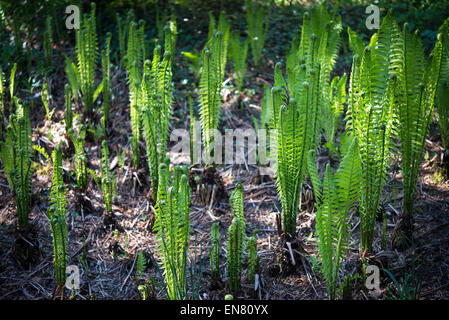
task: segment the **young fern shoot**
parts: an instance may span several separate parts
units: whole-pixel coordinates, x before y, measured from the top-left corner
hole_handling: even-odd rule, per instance
[[[317,210],[316,217],[316,231],[318,236],[319,250],[319,254],[322,268],[321,269],[327,284],[327,290],[329,299],[335,299],[338,280],[340,262],[348,249],[350,238],[349,232],[351,228],[349,218],[354,211],[359,200],[361,191],[362,178],[361,161],[357,143],[353,140],[337,171],[333,174],[329,164],[326,165],[326,169],[323,182],[320,180],[315,162],[316,150],[310,150],[308,157],[308,167],[314,189]]]
[[[66,217],[68,213],[68,202],[66,198],[66,188],[63,180],[62,165],[62,150],[59,145],[52,153],[53,171],[53,178],[50,196],[50,206],[47,211],[47,215],[50,223],[53,241],[55,273],[58,290],[63,290],[66,280],[67,249],[67,241],[68,243]]]
[[[248,39],[242,45],[240,39],[238,32],[233,32],[230,41],[230,56],[234,66],[234,72],[236,80],[235,80],[238,91],[240,92],[242,88],[247,68],[246,61],[248,49]]]
[[[28,218],[30,210],[30,195],[31,187],[30,183],[31,169],[31,148],[32,144],[31,135],[31,129],[29,115],[29,108],[26,104],[25,107],[19,98],[15,98],[16,112],[14,115],[10,115],[9,123],[6,140],[0,143],[0,156],[8,182],[16,203],[18,219],[19,229],[25,229],[28,225]]]
[[[229,287],[231,291],[235,292],[239,289],[242,271],[242,265],[246,234],[245,236],[245,219],[243,209],[243,190],[241,184],[238,184],[230,197],[231,209],[234,217],[231,225],[228,230],[227,239],[227,257],[228,277]]]
[[[91,10],[90,15],[83,17],[82,25],[80,29],[76,31],[77,70],[76,71],[79,77],[80,82],[79,82],[82,95],[82,99],[88,115],[90,117],[93,111],[94,96],[95,74],[98,52],[97,44],[96,23],[95,13],[96,7],[95,3],[91,3]]]
[[[188,172],[187,167],[175,167],[172,182],[168,166],[164,163],[160,165],[159,174],[159,187],[156,208],[156,218],[153,230],[157,232],[158,248],[161,258],[161,266],[164,271],[164,275],[168,298],[172,300],[178,300],[187,299],[188,295],[187,276],[187,249],[189,241],[189,234],[190,226],[189,222],[190,204],[190,189],[187,176]]]
[[[248,27],[249,40],[250,40],[253,59],[255,66],[257,67],[261,57],[264,46],[266,40],[268,35],[269,19],[269,15],[265,13],[266,9],[264,6],[255,4],[255,1],[247,0],[246,5],[247,10],[246,19]]]

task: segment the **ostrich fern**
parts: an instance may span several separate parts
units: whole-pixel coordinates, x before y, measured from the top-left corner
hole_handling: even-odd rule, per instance
[[[66,84],[64,90],[65,88],[65,104],[64,121],[67,134],[72,128],[73,130],[73,108],[71,98],[72,100],[72,93],[71,88],[69,84]]]
[[[234,217],[231,225],[228,230],[227,237],[227,261],[228,275],[229,287],[231,291],[235,292],[239,289],[240,285],[241,276],[242,270],[242,265],[244,246],[244,241],[245,223],[237,217]]]
[[[78,134],[76,135],[73,129],[69,129],[68,134],[74,146],[75,150],[75,171],[77,184],[78,188],[82,191],[86,191],[88,181],[87,174],[87,158],[85,154],[84,145],[86,133],[86,129],[83,125],[80,129]]]
[[[313,184],[316,202],[317,211],[316,216],[316,231],[318,236],[319,252],[322,272],[326,281],[328,294],[329,299],[335,299],[337,286],[340,262],[347,251],[349,245],[350,237],[349,232],[351,228],[349,219],[359,201],[361,190],[362,179],[361,160],[356,141],[354,140],[348,150],[335,174],[333,174],[329,164],[326,165],[326,169],[323,182],[320,180],[315,162],[315,158],[316,154],[315,150],[310,150],[308,157],[308,167]]]
[[[106,39],[105,43],[105,47],[102,52],[101,57],[103,83],[102,87],[103,101],[103,127],[106,128],[107,121],[109,120],[110,98],[111,93],[110,74],[110,49],[111,33],[108,33]]]
[[[93,109],[95,85],[95,72],[98,53],[97,43],[96,24],[95,12],[96,8],[95,3],[91,3],[91,8],[90,15],[83,17],[82,26],[76,33],[77,66],[77,73],[79,74],[80,86],[83,102],[89,116],[91,116]]]
[[[234,218],[231,225],[228,230],[227,241],[227,260],[229,284],[229,288],[233,291],[237,291],[240,286],[240,281],[242,270],[242,264],[245,241],[245,219],[243,209],[243,190],[241,184],[238,184],[231,195],[230,200],[231,208]]]
[[[46,20],[46,27],[44,33],[43,49],[44,49],[45,62],[47,67],[51,67],[52,65],[53,53],[53,42],[52,21],[52,17],[48,16]]]
[[[67,234],[67,226],[66,221],[68,202],[66,198],[66,188],[63,181],[62,166],[62,151],[59,145],[52,153],[53,169],[53,178],[50,196],[50,206],[47,211],[47,215],[50,223],[53,241],[56,282],[59,289],[64,287],[66,280],[67,248],[67,243],[68,239]]]
[[[438,116],[438,124],[440,129],[442,142],[443,144],[444,150],[443,173],[446,179],[449,179],[449,19],[448,17],[440,28],[439,40],[442,46],[441,69],[440,77],[437,89],[436,104],[436,108]]]
[[[14,115],[10,115],[10,122],[7,131],[7,136],[5,141],[0,143],[0,156],[7,179],[16,203],[19,226],[20,230],[28,227],[28,218],[30,210],[30,194],[31,188],[30,184],[31,168],[31,147],[32,143],[31,136],[31,130],[28,106],[23,104],[20,99],[15,98],[16,112]]]
[[[214,222],[212,225],[211,230],[211,236],[210,259],[211,274],[212,283],[213,285],[217,283],[219,281],[220,277],[219,261],[220,251],[220,239],[219,226],[218,222]]]
[[[187,279],[186,275],[187,267],[187,249],[189,241],[189,237],[190,189],[187,176],[188,172],[186,167],[175,167],[172,181],[169,170],[166,164],[160,164],[159,175],[158,198],[156,206],[156,218],[153,230],[157,232],[157,236],[159,251],[161,258],[161,267],[163,268],[168,297],[173,300],[187,299]]]
[[[246,22],[247,20],[249,38],[251,45],[251,49],[255,66],[257,67],[260,59],[262,55],[263,48],[268,35],[269,20],[269,16],[266,12],[266,8],[261,5],[255,5],[255,1],[250,0],[246,2],[247,13],[246,14]]]
[[[296,225],[296,217],[299,206],[300,193],[303,180],[307,173],[307,152],[315,149],[322,125],[318,116],[322,112],[328,110],[331,101],[328,96],[330,85],[330,73],[334,65],[339,43],[339,36],[341,28],[341,17],[335,18],[327,12],[327,8],[325,4],[304,15],[300,44],[296,51],[296,67],[292,58],[287,66],[289,78],[287,84],[282,75],[279,63],[275,69],[275,82],[272,91],[272,107],[271,128],[275,129],[274,133],[277,144],[275,152],[271,152],[277,159],[276,179],[278,192],[281,199],[283,218],[283,232],[291,236],[295,235]]]
[[[240,39],[238,32],[234,32],[230,39],[230,56],[232,60],[234,67],[234,72],[236,79],[236,84],[238,91],[241,91],[247,68],[246,61],[248,49],[248,41],[245,41],[242,45]]]
[[[441,73],[442,43],[438,41],[432,53],[430,61],[426,61],[420,37],[416,33],[412,34],[408,29],[408,24],[405,24],[402,34],[401,66],[397,74],[398,78],[395,94],[398,98],[398,116],[401,124],[398,128],[401,147],[401,157],[404,187],[403,208],[402,220],[406,229],[403,237],[393,237],[400,242],[411,244],[411,240],[413,207],[420,164],[422,160],[425,141],[432,119],[436,92]]]
[[[400,69],[401,55],[401,41],[400,30],[390,12],[383,20],[378,33],[374,35],[369,46],[364,49],[362,56],[355,55],[351,75],[349,90],[349,99],[347,115],[347,128],[358,141],[362,160],[363,188],[360,211],[361,223],[361,245],[362,251],[372,251],[372,245],[374,234],[374,227],[387,171],[390,151],[392,146],[391,138],[395,136],[395,119],[394,106],[397,102],[394,92],[394,88],[399,85],[397,73]]]

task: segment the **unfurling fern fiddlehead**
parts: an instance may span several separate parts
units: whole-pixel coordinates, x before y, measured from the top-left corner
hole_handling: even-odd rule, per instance
[[[31,130],[28,106],[23,104],[18,98],[14,98],[16,107],[16,113],[10,116],[10,123],[7,130],[7,137],[5,141],[0,144],[0,154],[7,179],[15,199],[17,210],[19,224],[19,228],[23,229],[28,226],[28,218],[30,210],[30,201],[31,149],[32,142],[31,137]]]
[[[187,264],[187,250],[189,238],[190,189],[187,176],[188,172],[187,167],[175,167],[172,183],[167,165],[164,163],[160,165],[159,174],[160,172],[156,210],[156,217],[153,229],[157,232],[158,245],[161,256],[161,265],[164,271],[165,279],[165,283],[169,299],[186,299],[188,295],[186,278]]]
[[[63,179],[62,168],[62,151],[59,145],[52,153],[53,169],[53,180],[50,195],[50,206],[47,211],[47,215],[50,222],[53,240],[55,273],[57,286],[60,290],[64,287],[66,280],[67,248],[67,243],[68,239],[67,234],[67,228],[66,219],[68,203],[66,196],[66,190]]]

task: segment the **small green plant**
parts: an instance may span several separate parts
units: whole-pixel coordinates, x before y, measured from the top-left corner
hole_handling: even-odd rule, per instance
[[[136,274],[137,280],[143,280],[144,276],[144,273],[147,267],[146,259],[142,251],[139,251],[137,258],[136,270]]]
[[[24,230],[28,225],[28,218],[30,210],[30,195],[31,187],[30,183],[31,169],[31,147],[32,149],[31,130],[28,106],[23,104],[20,99],[15,98],[16,112],[14,115],[10,115],[9,124],[7,130],[7,136],[5,141],[0,143],[0,156],[9,185],[15,199],[19,224],[19,228]]]
[[[77,185],[81,191],[85,191],[87,187],[88,182],[87,171],[87,158],[85,154],[84,145],[86,134],[86,130],[85,126],[81,126],[78,134],[75,133],[73,129],[69,129],[69,133],[68,134],[74,146],[75,150],[75,169]]]
[[[248,27],[249,40],[250,40],[253,59],[256,68],[262,55],[262,53],[268,34],[269,20],[269,16],[266,12],[266,8],[261,5],[256,5],[256,2],[250,0],[246,2],[247,13],[246,14],[246,19]]]
[[[390,288],[386,288],[389,293],[392,300],[417,300],[419,297],[421,286],[421,281],[412,275],[414,274],[407,274],[404,280],[402,286],[399,282],[389,270],[382,268],[383,271],[387,273],[387,274],[392,280],[397,292],[395,294]]]
[[[67,234],[67,229],[66,218],[68,211],[68,202],[66,198],[66,189],[63,181],[62,166],[62,150],[59,145],[52,153],[53,171],[53,180],[50,195],[50,206],[47,211],[47,215],[50,222],[53,240],[55,273],[58,289],[62,290],[65,286],[66,278],[67,250],[67,243],[68,239]]]
[[[243,44],[241,44],[240,37],[238,32],[233,32],[230,41],[230,56],[234,66],[234,72],[236,80],[235,79],[238,91],[241,91],[243,84],[247,68],[246,61],[248,49],[248,43],[247,39]]]
[[[220,239],[219,226],[218,222],[214,222],[212,225],[211,230],[211,246],[209,250],[210,254],[210,261],[212,285],[215,285],[220,279],[219,257],[220,255]]]
[[[350,240],[350,231],[351,225],[349,220],[357,205],[360,197],[362,178],[361,161],[356,141],[354,140],[335,174],[333,174],[329,164],[326,165],[326,169],[323,182],[320,180],[315,162],[316,151],[312,149],[309,153],[308,162],[308,167],[314,189],[317,210],[316,217],[316,231],[318,236],[319,254],[321,265],[321,270],[326,281],[328,294],[329,299],[335,299],[339,272],[340,262],[347,251]]]

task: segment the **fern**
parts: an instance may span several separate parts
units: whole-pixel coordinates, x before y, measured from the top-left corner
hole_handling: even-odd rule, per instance
[[[236,79],[236,83],[238,91],[241,91],[246,72],[247,67],[246,62],[248,47],[248,41],[245,41],[242,46],[238,32],[234,32],[230,39],[230,56],[233,62],[234,68],[234,72]]]
[[[326,280],[328,295],[329,299],[335,299],[337,286],[340,262],[347,251],[350,239],[350,224],[349,217],[353,213],[361,195],[362,176],[361,161],[357,143],[354,139],[335,174],[333,174],[329,164],[327,164],[323,182],[320,180],[315,162],[315,150],[310,150],[308,157],[308,167],[313,185],[315,194],[317,211],[316,216],[316,230],[319,240],[319,252],[322,268],[322,272]]]
[[[449,163],[449,139],[449,68],[449,19],[448,17],[440,28],[438,38],[441,43],[442,48],[441,59],[441,68],[437,90],[436,103],[435,101],[438,117],[438,124],[440,129],[443,146],[445,150],[445,160]],[[449,179],[449,164],[446,163],[445,174],[446,178]]]
[[[372,251],[372,245],[375,221],[385,180],[391,146],[391,138],[395,136],[394,124],[396,120],[394,112],[394,106],[397,102],[393,88],[399,85],[396,73],[400,68],[400,58],[401,42],[400,31],[390,12],[383,20],[378,33],[372,38],[370,46],[365,48],[362,56],[355,55],[351,74],[349,94],[349,102],[347,114],[347,128],[357,140],[359,144],[363,171],[363,189],[360,212],[361,222],[361,245],[362,251]]]
[[[44,106],[46,114],[46,118],[49,120],[51,120],[51,118],[54,112],[54,109],[50,110],[50,106],[49,108],[50,102],[50,97],[48,91],[48,83],[44,83],[42,88],[41,95],[42,102]]]
[[[269,14],[266,15],[266,9],[264,6],[255,4],[256,2],[250,0],[246,2],[247,13],[246,14],[246,19],[248,27],[248,31],[254,63],[257,68],[260,59],[262,55],[263,48],[268,35],[269,19]]]
[[[98,53],[97,43],[96,24],[95,13],[96,7],[95,3],[91,3],[91,8],[90,15],[83,17],[81,28],[76,33],[77,66],[76,72],[79,76],[80,92],[81,90],[83,102],[89,116],[91,116],[93,109],[95,85],[95,72]]]
[[[115,197],[116,199],[116,185],[115,176],[110,172],[109,153],[107,143],[103,139],[101,149],[102,157],[100,161],[101,183],[101,187],[104,199],[106,210],[110,214],[112,211],[112,202]]]
[[[259,258],[257,250],[257,243],[254,233],[248,240],[247,244],[248,258],[248,274],[247,279],[249,284],[254,288],[255,284],[255,275],[259,273]]]
[[[106,128],[106,124],[109,119],[110,99],[111,92],[110,75],[110,49],[111,33],[108,33],[106,39],[105,43],[105,47],[102,52],[101,57],[103,84],[102,88],[103,100],[103,127]]]
[[[67,134],[72,128],[73,130],[73,108],[71,98],[72,100],[72,93],[71,88],[69,84],[65,84],[65,104],[64,121]]]
[[[31,188],[30,184],[31,166],[31,147],[32,143],[31,136],[31,129],[29,115],[29,110],[27,105],[23,105],[19,98],[15,98],[16,113],[10,116],[10,123],[7,129],[7,136],[5,141],[0,143],[0,155],[8,182],[16,202],[19,226],[20,230],[28,227],[28,218],[30,210],[30,194]]]
[[[144,273],[147,267],[146,260],[146,259],[142,251],[139,251],[137,258],[136,271],[136,276],[138,280],[142,280],[144,276]]]
[[[139,103],[142,114],[143,130],[146,143],[148,164],[154,196],[158,188],[159,170],[159,165],[165,157],[167,152],[167,143],[169,131],[169,124],[171,116],[173,98],[172,69],[172,61],[173,57],[171,51],[165,51],[162,61],[160,61],[160,53],[161,49],[158,45],[154,51],[153,60],[152,65],[148,59],[144,65],[144,71],[141,83],[141,89],[139,99]],[[165,39],[169,42],[174,41],[170,36]],[[168,46],[172,45],[167,43]]]
[[[62,151],[59,145],[52,153],[53,169],[53,180],[49,198],[50,206],[47,211],[47,215],[50,222],[53,240],[55,273],[57,286],[61,289],[64,287],[66,280],[67,248],[67,243],[68,239],[67,234],[67,228],[66,219],[68,203],[66,196],[66,189],[63,181],[62,166]]]
[[[404,211],[402,218],[407,221],[409,226],[412,226],[411,221],[417,181],[420,164],[422,160],[425,141],[432,119],[435,97],[438,83],[441,73],[442,45],[440,41],[436,44],[429,62],[426,61],[423,50],[421,40],[417,33],[413,34],[408,30],[408,24],[405,24],[402,34],[402,45],[400,57],[401,64],[397,74],[398,79],[395,88],[395,94],[398,100],[398,114],[401,125],[398,126],[402,155],[401,157],[404,187],[403,207]]]
[[[242,270],[242,265],[244,246],[244,241],[245,223],[237,217],[234,217],[231,225],[228,230],[227,237],[227,259],[228,277],[229,287],[231,291],[235,292],[239,289],[240,285],[241,276]]]
[[[187,299],[187,279],[186,275],[187,267],[187,249],[189,238],[190,189],[187,176],[188,172],[186,167],[175,167],[172,183],[170,183],[171,178],[170,173],[166,164],[160,164],[158,194],[156,208],[156,218],[153,230],[157,232],[158,247],[161,258],[160,264],[164,272],[165,282],[169,299]]]
[[[2,69],[0,65],[0,141],[4,140],[3,139],[4,123],[5,108],[4,110],[5,104],[4,105],[5,92],[5,83],[4,74]]]
[[[139,104],[138,104],[140,84],[142,76],[141,72],[143,65],[144,49],[142,45],[143,25],[141,25],[141,29],[137,29],[138,25],[134,20],[129,23],[127,50],[126,60],[128,61],[126,66],[128,77],[130,108],[131,125],[132,133],[131,141],[132,149],[132,162],[135,167],[138,167],[139,156],[140,124],[141,122]]]
[[[218,222],[214,222],[212,225],[211,230],[211,238],[210,257],[211,277],[213,286],[215,284],[219,281],[220,277],[219,259],[220,253],[220,239],[219,226]]]
[[[44,38],[43,45],[45,61],[48,68],[52,66],[53,54],[53,42],[52,21],[52,17],[48,16],[46,20],[46,27],[44,33]]]
[[[85,154],[84,145],[86,133],[86,129],[85,126],[82,126],[77,136],[73,129],[69,129],[68,134],[74,146],[75,150],[75,167],[76,179],[78,188],[82,191],[86,191],[88,181],[87,174],[87,158]]]
[[[272,91],[272,109],[271,126],[274,130],[274,137],[277,144],[272,153],[277,161],[277,169],[276,173],[277,187],[281,200],[283,216],[283,232],[292,236],[296,233],[296,216],[299,206],[300,193],[303,180],[307,173],[307,152],[315,149],[322,125],[317,114],[325,111],[330,106],[330,100],[328,96],[330,89],[330,73],[334,65],[339,43],[339,35],[341,28],[341,20],[339,16],[336,20],[329,14],[325,3],[319,7],[314,8],[311,13],[304,14],[300,44],[296,51],[296,58],[300,64],[294,67],[292,58],[287,68],[289,72],[288,85],[282,76],[279,63],[275,69],[275,82]]]

